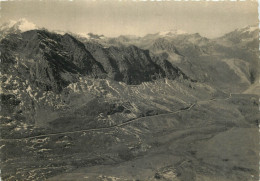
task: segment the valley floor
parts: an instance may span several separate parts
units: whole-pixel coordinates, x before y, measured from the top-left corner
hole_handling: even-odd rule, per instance
[[[90,129],[42,135],[24,138],[12,139],[2,139],[1,142],[13,153],[3,153],[9,158],[4,161],[5,168],[3,172],[6,180],[41,180],[46,179],[51,181],[60,180],[149,180],[217,181],[258,180],[258,130],[256,117],[252,117],[257,108],[249,105],[258,98],[254,95],[236,94],[226,97],[199,101],[173,112],[143,117],[105,128]]]

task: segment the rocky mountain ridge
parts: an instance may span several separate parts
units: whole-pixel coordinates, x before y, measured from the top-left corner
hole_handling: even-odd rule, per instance
[[[32,81],[38,85],[42,84],[46,90],[51,87],[56,91],[60,91],[62,87],[65,87],[69,82],[77,77],[77,74],[84,75],[89,75],[93,77],[102,78],[108,77],[115,80],[124,82],[128,84],[139,84],[145,81],[149,81],[168,76],[168,78],[174,79],[179,74],[184,74],[179,70],[168,67],[172,70],[169,71],[167,67],[162,68],[160,65],[155,63],[150,56],[149,51],[141,49],[135,46],[111,47],[107,48],[99,47],[94,44],[85,45],[72,36],[68,34],[61,35],[49,32],[45,30],[31,30],[18,34],[14,34],[1,40],[1,47],[4,67],[10,67],[10,63],[19,65],[18,69],[23,69],[21,68],[29,69]],[[21,63],[25,61],[26,63],[26,68]],[[5,68],[3,72],[8,71]]]

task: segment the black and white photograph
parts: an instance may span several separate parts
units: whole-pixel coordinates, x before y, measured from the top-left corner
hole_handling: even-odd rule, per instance
[[[87,0],[1,0],[0,5],[0,59],[1,95],[0,148],[0,181],[229,181],[259,181],[259,123],[260,119],[259,36],[258,1],[205,1]]]

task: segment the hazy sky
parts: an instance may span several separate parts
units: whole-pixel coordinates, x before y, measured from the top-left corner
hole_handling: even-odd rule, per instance
[[[98,34],[103,34],[107,36],[117,36],[121,34],[125,34],[144,35],[148,33],[155,33],[160,31],[164,31],[172,29],[180,29],[189,33],[193,33],[197,32],[204,36],[211,37],[216,37],[238,28],[253,24],[257,24],[258,20],[257,7],[257,2],[245,1],[247,2],[182,2],[137,2],[101,1],[97,2],[89,1],[48,1],[13,1],[1,2],[1,14],[0,23],[10,20],[17,20],[21,18],[25,18],[39,26],[54,30],[60,30],[81,33],[85,33],[92,32]]]

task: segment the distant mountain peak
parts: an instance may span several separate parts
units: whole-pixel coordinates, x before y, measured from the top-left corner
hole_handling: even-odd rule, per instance
[[[186,34],[188,33],[182,30],[174,29],[172,30],[159,32],[158,34],[161,36],[172,36],[177,35]]]
[[[90,33],[77,33],[76,36],[78,36],[82,38],[91,39],[95,39],[95,40],[99,39],[103,39],[106,37],[103,35],[96,34]]]
[[[257,30],[259,30],[259,29],[258,25],[249,25],[241,29],[241,31],[248,32],[253,32]]]
[[[233,31],[228,33],[221,37],[219,38],[224,39],[225,39],[230,41],[234,43],[237,43],[242,41],[243,39],[244,43],[247,39],[247,41],[251,41],[255,39],[258,39],[259,33],[259,29],[258,25],[250,25],[240,28],[238,28]]]
[[[83,38],[85,38],[89,39],[91,37],[86,33],[77,33],[77,35]]]

